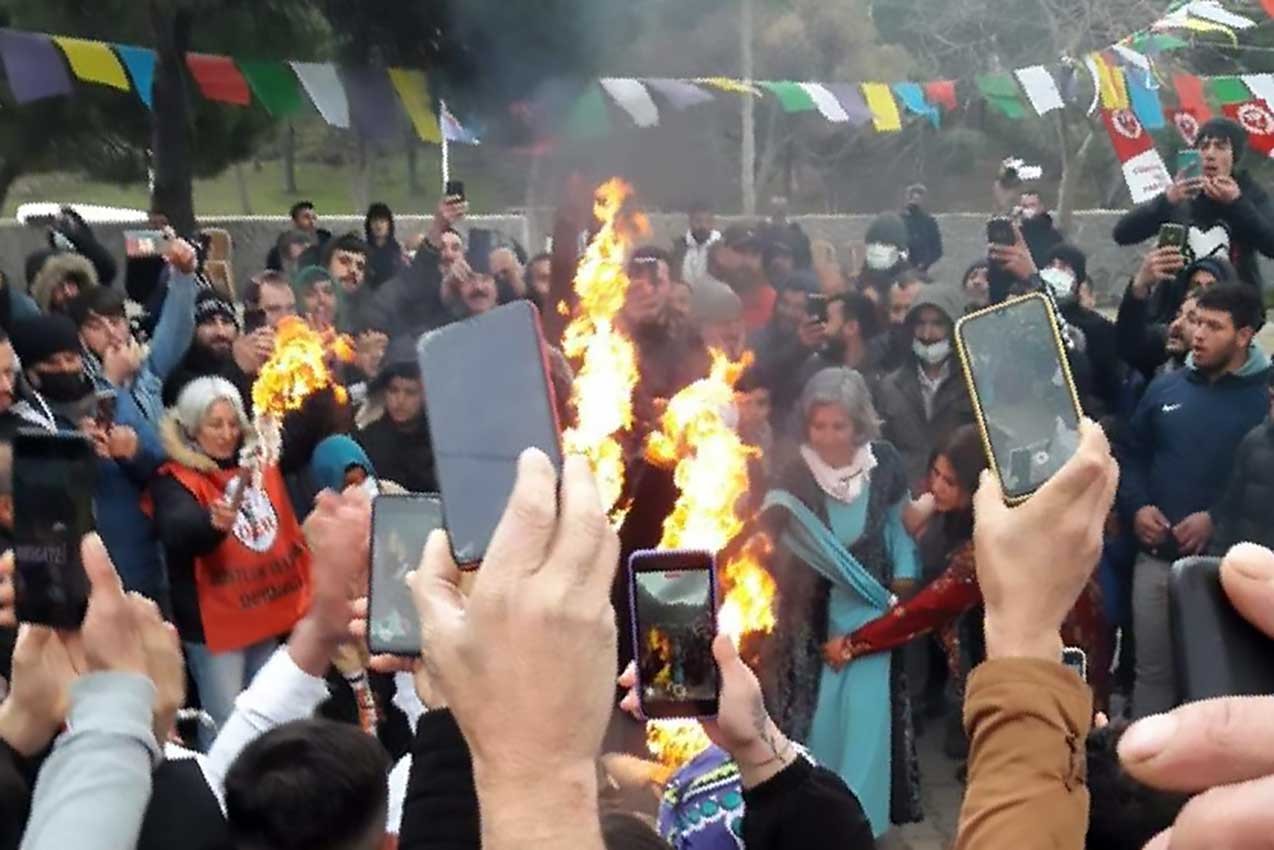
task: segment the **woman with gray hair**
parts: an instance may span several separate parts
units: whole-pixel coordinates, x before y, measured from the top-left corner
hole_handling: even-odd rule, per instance
[[[892,445],[880,440],[881,425],[862,375],[848,368],[828,368],[813,375],[800,396],[802,446],[798,457],[765,498],[762,513],[777,545],[772,569],[779,589],[778,625],[766,646],[762,677],[775,720],[788,736],[805,742],[819,763],[837,772],[860,800],[879,838],[892,824],[920,821],[918,775],[905,681],[887,653],[867,656],[837,670],[824,662],[822,649],[829,636],[845,633],[891,610],[899,595],[908,594],[919,574],[918,552],[902,521],[909,497],[902,457]]]
[[[278,637],[291,629],[303,613],[308,596],[310,558],[278,465],[265,466],[258,475],[244,463],[255,456],[256,436],[236,387],[221,377],[200,377],[187,385],[161,424],[161,437],[170,460],[160,468],[150,490],[159,538],[164,548],[172,594],[174,618],[204,710],[220,725],[230,716],[235,699],[274,652]]]

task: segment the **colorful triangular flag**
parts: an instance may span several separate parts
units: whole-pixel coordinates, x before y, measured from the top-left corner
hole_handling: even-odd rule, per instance
[[[420,140],[430,143],[442,143],[442,133],[434,107],[425,72],[417,69],[390,68],[388,72],[391,82],[399,97],[403,107],[412,123]]]
[[[289,115],[297,111],[304,102],[296,76],[284,62],[258,61],[247,61],[239,60],[238,66],[256,98],[272,116],[281,117]]]
[[[52,40],[61,48],[67,59],[72,71],[80,81],[99,84],[126,91],[130,88],[128,78],[119,60],[109,46],[102,42],[55,35]]]
[[[242,106],[251,104],[251,93],[247,82],[231,58],[226,56],[195,53],[187,53],[186,63],[202,94],[208,100]]]
[[[868,107],[871,111],[875,128],[879,132],[901,132],[901,118],[892,94],[888,86],[882,83],[863,83],[861,87]]]
[[[940,126],[941,114],[938,108],[926,100],[924,91],[920,84],[913,82],[900,82],[892,86],[893,92],[904,105],[909,112],[928,119],[934,127]]]
[[[157,57],[154,50],[127,45],[115,44],[114,49],[127,69],[132,81],[133,88],[142,102],[148,107],[153,107],[153,88],[154,74]]]
[[[1007,73],[978,74],[975,78],[976,84],[987,102],[1008,118],[1019,119],[1026,117],[1026,112],[1019,96],[1017,86],[1012,76]]]
[[[816,105],[808,93],[797,83],[789,81],[758,81],[757,85],[771,92],[778,100],[784,112],[795,113],[816,110]]]
[[[599,81],[602,87],[631,118],[638,127],[652,127],[659,125],[659,116],[658,109],[645,85],[636,79],[620,78],[604,78]]]

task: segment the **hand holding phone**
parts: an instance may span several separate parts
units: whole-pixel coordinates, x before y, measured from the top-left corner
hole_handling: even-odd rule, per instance
[[[829,318],[828,306],[829,304],[829,299],[827,295],[820,293],[809,293],[806,299],[806,311],[811,320],[821,323],[826,323]]]
[[[445,182],[444,193],[445,198],[449,201],[457,201],[462,202],[466,200],[465,189],[465,185],[463,181],[457,180],[449,180]]]
[[[406,579],[406,575],[419,567],[429,535],[442,527],[442,507],[437,495],[380,495],[372,504],[371,549],[371,567],[369,573],[367,635],[368,648],[375,655],[418,656],[421,651],[421,624]]]
[[[643,550],[632,554],[628,567],[637,668],[637,691],[642,714],[648,718],[687,717],[714,717],[718,712],[720,681],[711,646],[717,634],[715,561],[711,553],[694,551],[663,551]]]
[[[124,232],[126,256],[130,258],[142,258],[169,255],[172,240],[169,232],[158,230],[128,230]]]
[[[1180,177],[1187,179],[1202,178],[1202,162],[1200,152],[1196,149],[1183,149],[1177,153],[1177,166]]]
[[[1009,246],[1016,244],[1017,238],[1012,220],[1003,216],[995,216],[988,221],[986,230],[988,242],[994,245]]]

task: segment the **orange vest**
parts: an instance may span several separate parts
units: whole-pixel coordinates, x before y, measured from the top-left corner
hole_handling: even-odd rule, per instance
[[[217,548],[194,559],[196,589],[206,645],[213,652],[234,651],[284,633],[293,628],[308,606],[310,558],[298,521],[292,511],[282,475],[276,465],[265,470],[262,491],[249,487],[233,527]],[[214,501],[224,499],[227,488],[240,474],[239,468],[204,473],[170,462],[158,471],[179,481],[203,507],[210,507]]]

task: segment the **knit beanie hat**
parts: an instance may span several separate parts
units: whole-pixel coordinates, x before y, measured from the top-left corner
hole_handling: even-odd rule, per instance
[[[904,251],[908,249],[910,241],[908,231],[905,223],[897,213],[887,212],[879,215],[874,219],[867,229],[864,240],[866,244],[888,244],[893,245]]]
[[[77,327],[70,318],[59,314],[51,314],[28,319],[17,324],[12,330],[11,341],[16,354],[26,367],[32,367],[61,352],[80,353],[80,345]]]
[[[205,289],[200,291],[196,297],[195,306],[195,320],[197,325],[206,323],[219,316],[233,323],[238,324],[234,305],[220,296],[215,290]]]
[[[324,439],[315,447],[310,464],[311,478],[318,487],[328,489],[338,493],[345,489],[345,473],[352,467],[361,467],[371,479],[376,477],[375,468],[363,449],[354,440],[344,435],[333,435]]]

